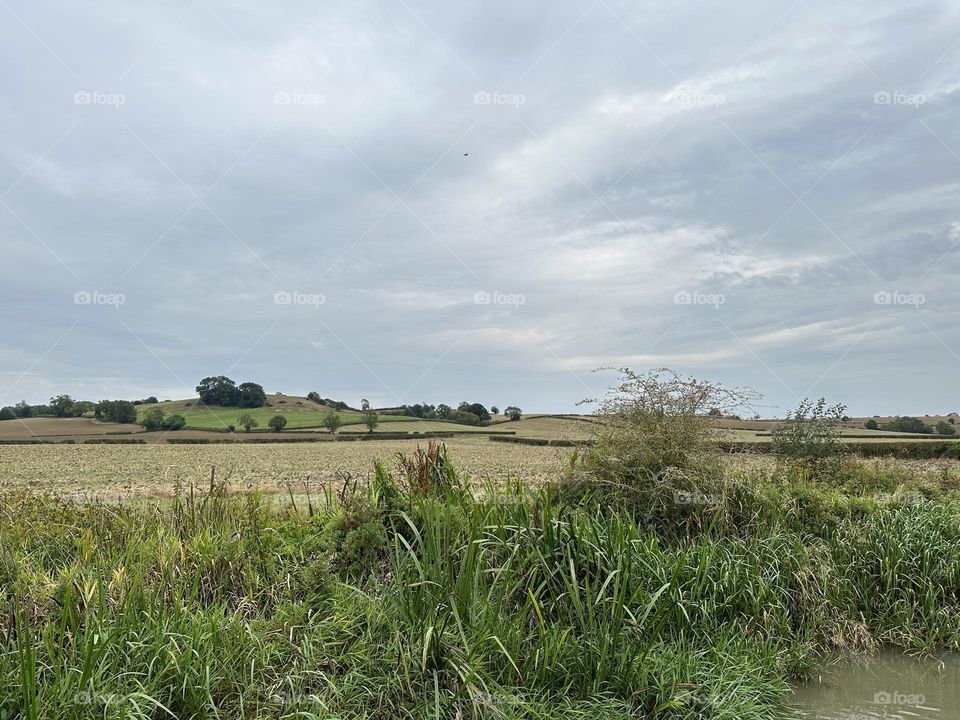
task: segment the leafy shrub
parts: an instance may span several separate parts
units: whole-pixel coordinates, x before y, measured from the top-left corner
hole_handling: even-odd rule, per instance
[[[824,397],[814,402],[805,397],[790,417],[772,431],[772,452],[780,459],[798,463],[807,468],[815,475],[835,474],[843,464],[845,453],[841,440],[841,423],[846,407],[841,404],[828,407]]]
[[[286,426],[288,421],[285,416],[277,414],[272,416],[268,422],[268,426],[275,432],[281,432]]]
[[[892,421],[883,425],[882,430],[910,433],[918,433],[927,434],[932,433],[933,429],[922,420],[916,417],[904,416],[896,416]]]

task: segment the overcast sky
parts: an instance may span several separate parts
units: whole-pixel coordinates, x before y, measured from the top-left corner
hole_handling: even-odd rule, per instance
[[[666,367],[762,391],[768,414],[780,415],[807,394],[847,403],[855,414],[958,411],[960,231],[960,7],[950,2],[625,2],[435,2],[420,0],[326,2],[0,0],[0,230],[3,249],[0,328],[0,404],[43,401],[62,391],[84,399],[191,396],[199,378],[217,373],[262,383],[267,390],[387,404],[467,401],[567,412],[583,397],[599,394],[612,378],[590,372],[597,366]]]

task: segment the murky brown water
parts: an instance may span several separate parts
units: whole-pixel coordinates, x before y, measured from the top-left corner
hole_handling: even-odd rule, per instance
[[[798,717],[807,720],[872,720],[880,718],[887,720],[960,720],[960,655],[950,655],[929,659],[916,659],[894,651],[886,651],[866,659],[843,663],[826,669],[821,676],[797,688],[791,703],[798,708]]]

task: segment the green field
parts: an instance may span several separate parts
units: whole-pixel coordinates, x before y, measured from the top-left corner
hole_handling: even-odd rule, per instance
[[[231,424],[239,428],[238,419],[244,413],[251,415],[258,423],[257,429],[267,429],[267,424],[271,417],[278,414],[284,415],[287,419],[287,429],[308,428],[323,428],[323,421],[330,409],[323,405],[300,397],[275,394],[267,396],[267,406],[250,409],[202,405],[198,399],[172,401],[155,404],[138,406],[138,418],[142,418],[144,414],[157,407],[161,408],[165,415],[180,414],[186,418],[188,428],[222,430]],[[363,420],[360,412],[349,410],[335,410],[345,425],[361,424]],[[416,419],[402,416],[390,416],[391,421],[400,422]]]

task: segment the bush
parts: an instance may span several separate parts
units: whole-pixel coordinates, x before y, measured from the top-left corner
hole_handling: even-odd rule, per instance
[[[841,443],[841,423],[846,407],[841,404],[828,407],[824,398],[814,401],[804,398],[791,416],[782,424],[775,428],[772,434],[772,451],[779,459],[797,462],[806,467],[816,475],[836,473],[844,461],[844,449]]]
[[[916,433],[929,434],[934,430],[923,421],[916,417],[904,416],[896,416],[893,420],[882,427],[883,430],[910,433]]]
[[[137,411],[134,403],[129,401],[121,400],[112,401],[108,400],[104,400],[97,404],[94,410],[95,417],[109,422],[120,423],[137,423]]]
[[[174,431],[179,430],[186,426],[186,420],[184,416],[177,414],[166,416],[163,420],[161,426],[163,430],[170,431]]]
[[[956,430],[953,424],[947,421],[942,420],[937,423],[936,428],[936,433],[943,435],[948,435],[952,436],[956,434]]]
[[[238,424],[243,427],[245,431],[250,432],[253,428],[258,426],[258,421],[254,418],[248,413],[244,413],[239,416],[238,420]]]
[[[733,408],[745,405],[757,395],[751,391],[740,388],[729,389],[717,384],[693,378],[685,378],[666,368],[656,369],[640,375],[627,368],[619,369],[620,381],[598,406],[594,445],[575,455],[569,476],[563,481],[567,493],[599,495],[607,499],[624,499],[653,511],[655,506],[672,505],[675,491],[699,492],[722,475],[722,465],[707,412],[710,407]]]
[[[269,428],[276,432],[281,432],[286,426],[288,421],[286,417],[278,414],[271,417],[268,423]]]
[[[148,431],[153,431],[161,429],[163,424],[164,419],[162,409],[158,407],[148,410],[140,420],[140,424]]]
[[[875,430],[879,429],[879,426],[875,419],[871,418],[864,423],[864,426],[866,429]]]
[[[336,435],[343,423],[341,418],[337,413],[329,412],[324,416],[323,424],[330,433]]]

